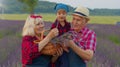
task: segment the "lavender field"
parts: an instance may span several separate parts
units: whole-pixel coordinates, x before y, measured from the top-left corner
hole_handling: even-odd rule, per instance
[[[116,25],[112,25],[98,24],[88,24],[88,27],[95,31],[97,35],[97,47],[93,60],[88,63],[88,67],[120,67],[120,51],[119,53],[120,49],[120,26]],[[21,54],[21,37],[22,39],[21,34],[22,28],[24,24],[24,21],[19,21],[15,20],[17,21],[5,20],[0,20],[0,67],[21,67],[21,59],[20,61],[21,57],[20,58]],[[46,22],[46,28],[50,28],[51,24],[51,23]]]

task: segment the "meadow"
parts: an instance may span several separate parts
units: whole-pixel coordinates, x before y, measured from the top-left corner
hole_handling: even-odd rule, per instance
[[[95,54],[93,59],[88,63],[88,67],[120,67],[120,49],[120,26],[115,24],[117,23],[116,22],[120,21],[120,16],[91,16],[91,20],[89,25],[88,23],[88,27],[96,32],[97,38],[97,46]],[[22,38],[21,34],[22,32],[22,28],[24,24],[24,21],[28,15],[29,14],[5,14],[3,15],[4,19],[5,20],[1,20],[0,18],[0,67],[21,67],[21,44]],[[51,24],[55,18],[55,15],[53,14],[41,14],[44,18],[45,22],[45,26],[46,28],[50,28]],[[68,18],[70,22],[71,17],[69,16]]]
[[[117,24],[115,23],[119,21],[120,23],[120,16],[90,16],[91,20],[89,22],[90,24],[94,24],[92,23],[97,24]],[[3,19],[8,20],[25,20],[28,15],[29,14],[3,14],[2,17],[3,15]],[[42,15],[44,20],[47,21],[54,22],[55,18],[56,18],[55,14],[52,14],[42,13],[39,15]],[[68,14],[67,18],[70,23],[72,19],[72,15],[70,14]]]

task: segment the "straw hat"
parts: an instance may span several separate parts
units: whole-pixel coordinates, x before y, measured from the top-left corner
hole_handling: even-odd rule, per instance
[[[88,8],[81,6],[80,6],[76,8],[73,14],[74,15],[76,15],[90,19],[89,18],[89,12]]]

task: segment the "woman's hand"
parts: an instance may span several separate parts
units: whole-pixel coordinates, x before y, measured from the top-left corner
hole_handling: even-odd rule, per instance
[[[63,50],[61,46],[60,48],[57,48],[57,51],[55,55],[54,54],[51,61],[52,61],[53,64],[58,58],[58,57],[62,55],[63,54]]]
[[[50,38],[54,38],[52,37],[58,36],[59,32],[57,28],[55,28],[51,30],[48,35]]]
[[[59,33],[57,28],[53,28],[55,29],[52,29],[49,33],[43,40],[38,43],[39,45],[39,51],[41,51],[45,45],[49,42],[50,42],[50,40],[54,37],[58,35],[58,33]]]
[[[56,54],[57,56],[61,56],[63,53],[63,49],[64,48],[60,47],[58,48],[57,49],[57,53]]]

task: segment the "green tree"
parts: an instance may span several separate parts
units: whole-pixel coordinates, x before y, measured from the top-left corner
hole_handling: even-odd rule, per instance
[[[20,2],[24,4],[24,8],[23,9],[28,12],[32,14],[34,13],[34,10],[39,0],[17,0]]]

